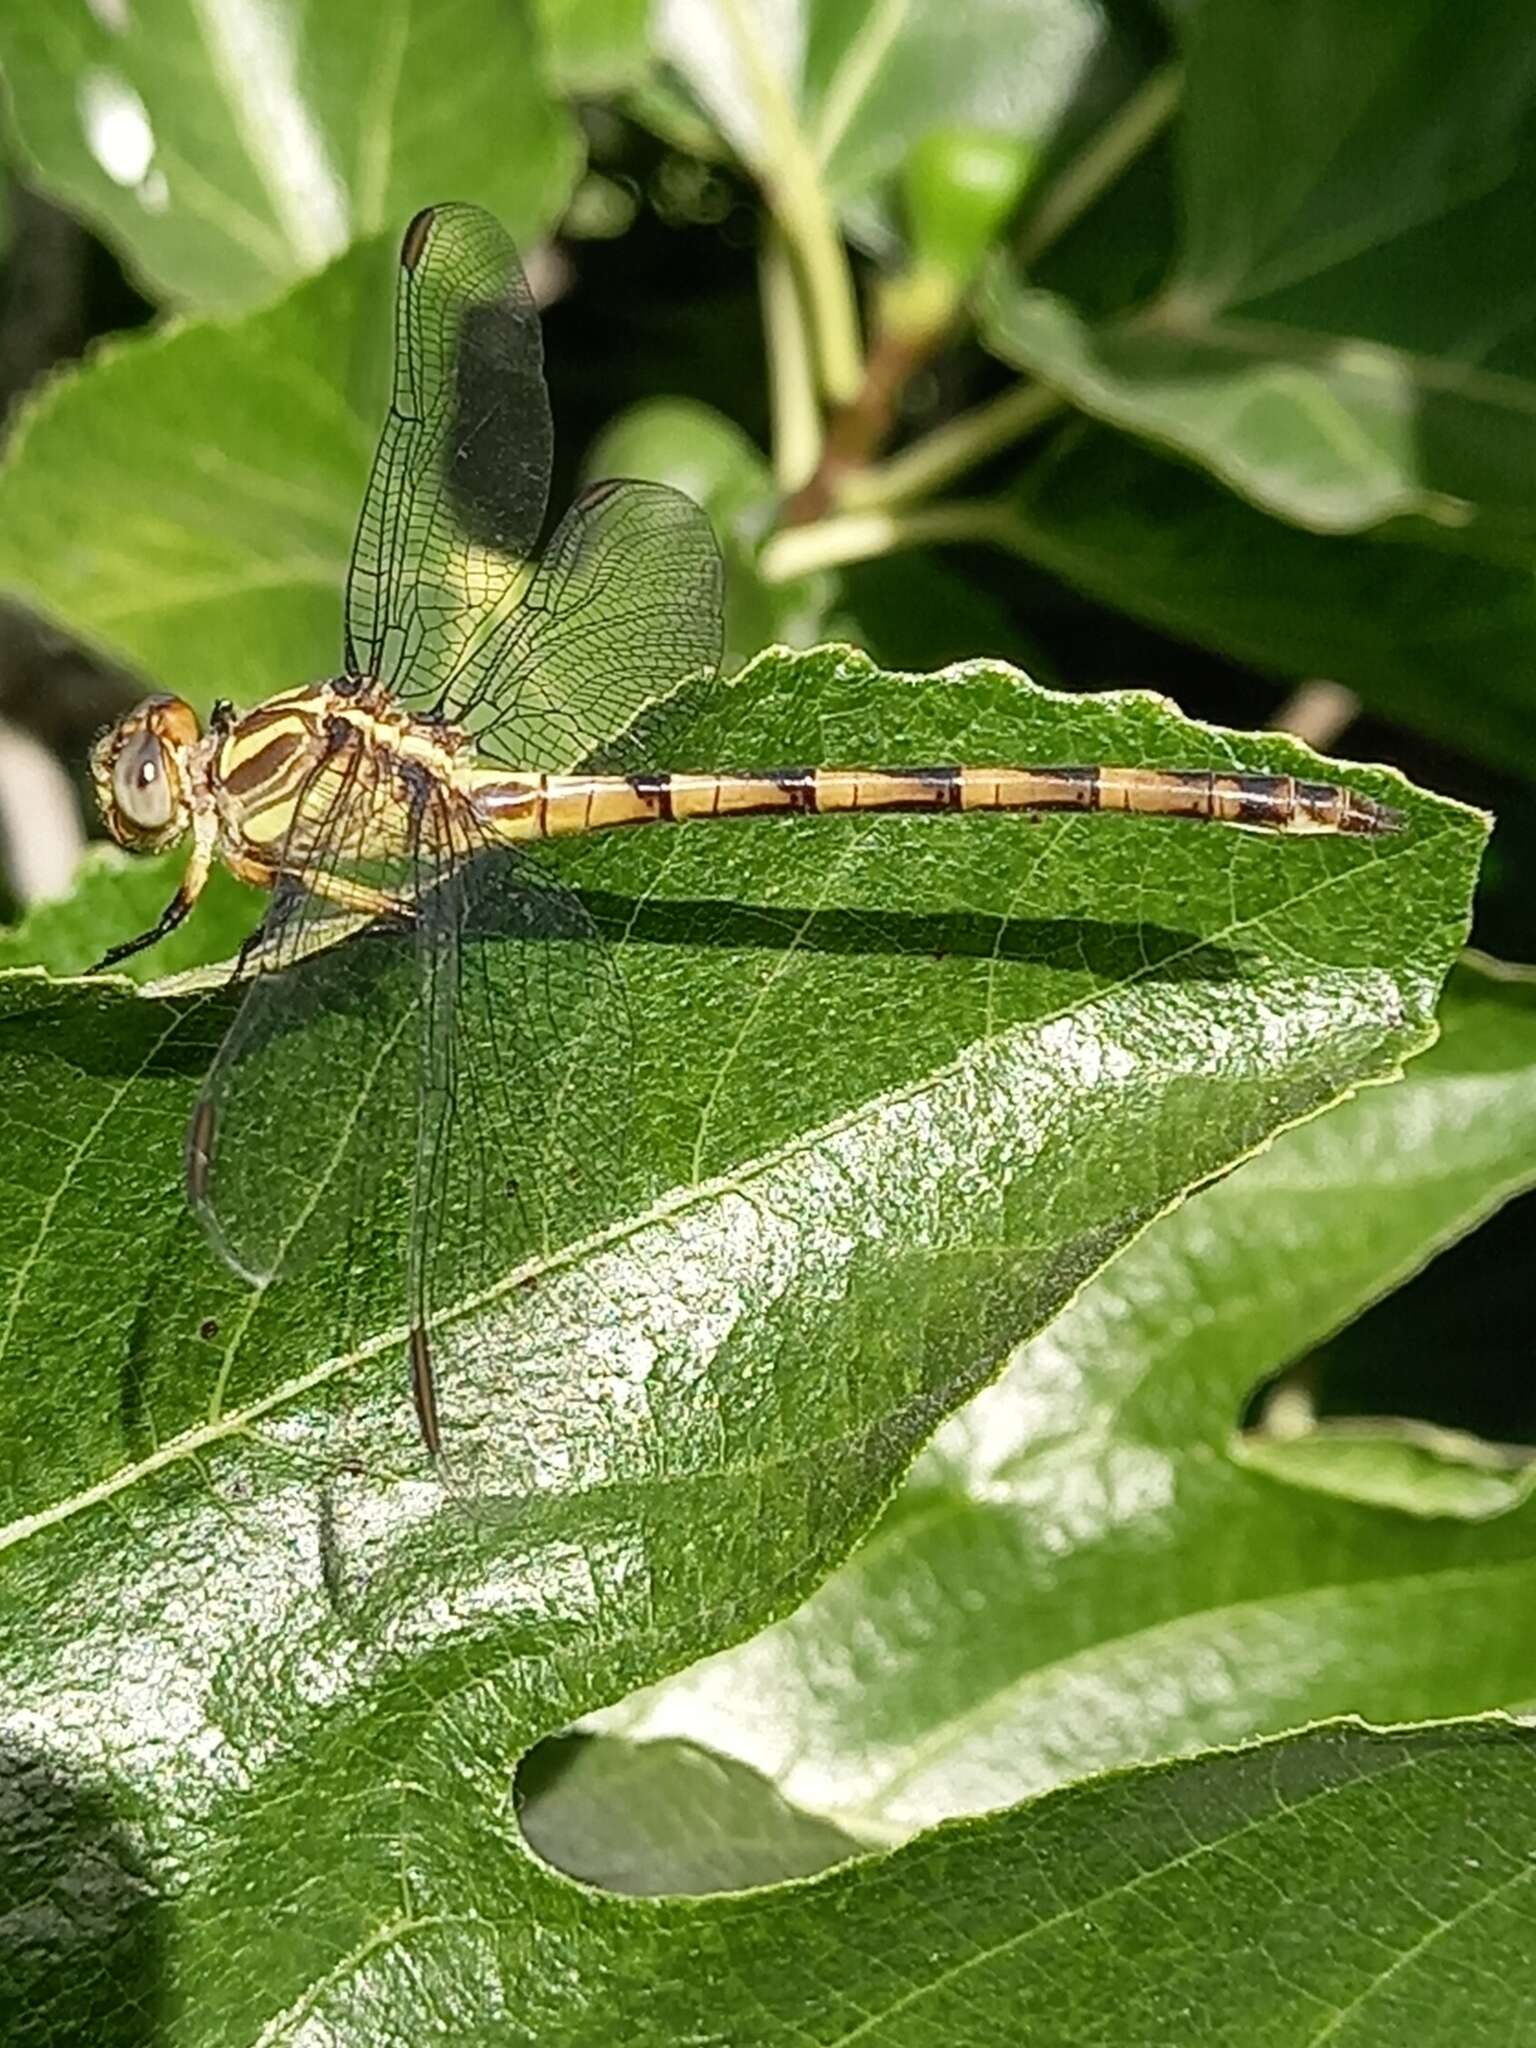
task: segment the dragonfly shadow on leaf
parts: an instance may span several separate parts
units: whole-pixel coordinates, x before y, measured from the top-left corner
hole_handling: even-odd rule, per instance
[[[998,960],[1122,980],[1133,974],[1182,983],[1240,979],[1246,971],[1244,953],[1176,928],[1114,920],[1009,917],[974,911],[919,912],[753,905],[727,899],[655,900],[644,902],[589,889],[581,897],[601,932],[626,944],[745,950],[790,950],[846,956],[899,956]]]
[[[181,1002],[178,1014],[170,1015],[163,1004],[123,996],[107,987],[88,990],[61,987],[56,1005],[27,1007],[0,1019],[0,1054],[12,1047],[23,1053],[46,1048],[64,1069],[92,1079],[130,1079],[154,1082],[177,1078],[195,1079],[206,1071],[233,1008],[231,1001],[204,997]]]

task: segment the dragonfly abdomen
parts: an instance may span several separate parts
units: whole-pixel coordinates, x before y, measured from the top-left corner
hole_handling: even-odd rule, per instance
[[[909,811],[1110,812],[1212,821],[1289,834],[1379,834],[1397,829],[1399,818],[1386,805],[1336,785],[1274,775],[1096,766],[1026,768],[947,766],[890,768],[793,767],[748,774],[668,773],[616,776],[509,777],[485,772],[475,778],[474,807],[499,838],[513,840],[573,835],[638,824],[771,815]]]

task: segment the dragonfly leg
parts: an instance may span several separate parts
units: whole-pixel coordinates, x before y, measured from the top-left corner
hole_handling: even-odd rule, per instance
[[[370,887],[337,873],[313,869],[295,874],[293,879],[309,894],[344,909],[379,916],[402,915],[410,910],[409,903],[388,892]],[[280,885],[280,876],[272,865],[236,854],[226,856],[226,863],[239,880],[269,889]]]
[[[193,907],[207,881],[217,834],[216,821],[211,811],[195,816],[193,847],[181,883],[154,926],[133,938],[109,949],[88,971],[92,974],[101,973],[156,943],[182,923]]]
[[[340,875],[315,873],[304,876],[304,886],[314,895],[319,896],[343,909],[362,912],[377,916],[396,916],[406,914],[412,909],[409,901],[385,891],[354,882]]]

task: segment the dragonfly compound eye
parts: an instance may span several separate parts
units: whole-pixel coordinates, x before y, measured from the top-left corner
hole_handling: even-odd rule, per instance
[[[132,737],[120,750],[113,768],[111,793],[121,815],[132,828],[146,833],[163,831],[173,821],[174,801],[163,745],[153,733],[142,732]]]

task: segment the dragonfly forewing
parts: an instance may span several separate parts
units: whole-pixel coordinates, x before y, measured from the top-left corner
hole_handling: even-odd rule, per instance
[[[381,683],[401,705],[466,730],[487,759],[522,769],[568,770],[628,728],[645,706],[718,664],[722,638],[721,563],[709,521],[693,500],[664,484],[627,480],[597,484],[579,496],[542,549],[538,545],[548,489],[550,432],[536,313],[511,242],[490,217],[469,206],[429,208],[408,229],[401,255],[393,396],[362,509],[347,588],[345,661],[348,674]]]
[[[535,552],[547,506],[552,438],[538,315],[514,246],[497,221],[471,205],[446,205],[424,210],[407,229],[400,258],[392,397],[361,510],[347,584],[345,657],[348,674],[378,677],[412,705],[450,708],[452,676],[462,656],[465,610],[494,613],[509,606]]]

